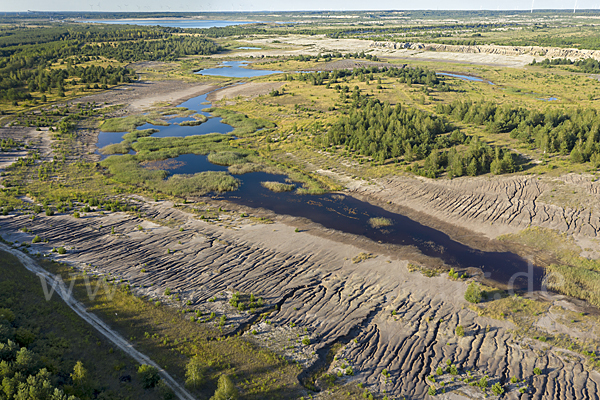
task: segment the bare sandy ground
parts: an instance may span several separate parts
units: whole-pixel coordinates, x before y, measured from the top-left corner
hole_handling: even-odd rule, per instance
[[[600,248],[600,243],[597,239],[600,235],[600,182],[594,181],[592,176],[570,174],[557,178],[520,175],[500,177],[486,177],[433,180],[421,177],[395,176],[377,180],[377,184],[354,186],[352,192],[359,195],[369,196],[385,204],[392,204],[408,208],[457,226],[461,226],[491,238],[508,233],[514,233],[531,226],[536,226],[553,229],[573,235],[597,253]]]
[[[100,273],[129,282],[135,292],[168,302],[162,295],[167,287],[181,298],[176,308],[190,300],[192,308],[227,316],[228,330],[247,324],[258,332],[250,339],[277,351],[309,368],[318,368],[323,360],[310,354],[324,355],[332,344],[338,341],[345,344],[328,370],[336,374],[344,365],[353,367],[354,375],[342,379],[364,383],[370,390],[395,396],[425,397],[428,387],[425,377],[450,358],[462,372],[457,378],[462,378],[468,368],[477,379],[487,373],[491,383],[514,375],[529,382],[531,398],[552,399],[568,390],[577,399],[594,397],[600,384],[600,375],[585,368],[584,358],[560,349],[543,349],[543,344],[513,337],[510,322],[482,318],[468,308],[463,296],[468,283],[448,280],[445,275],[429,278],[407,269],[408,259],[376,251],[378,244],[366,246],[364,240],[348,236],[341,242],[317,226],[309,225],[296,233],[296,221],[283,218],[272,224],[257,224],[246,218],[236,217],[237,224],[228,223],[230,217],[216,223],[209,223],[174,207],[169,202],[139,202],[142,220],[136,215],[121,213],[90,213],[78,219],[68,215],[38,216],[33,224],[25,214],[0,217],[3,239],[28,243],[35,234],[50,241],[32,245],[30,251],[48,253],[52,247],[65,246],[68,254],[55,257],[92,273]],[[255,323],[257,316],[231,308],[228,301],[233,291],[252,294],[279,308],[269,316],[271,324]],[[477,398],[479,392],[457,380],[452,387]],[[311,345],[299,344],[292,326],[298,328],[297,334],[310,337]],[[373,256],[361,262],[353,262],[352,257],[369,250]],[[465,328],[466,335],[458,338],[453,331],[459,324]],[[521,398],[513,387],[504,398]],[[383,368],[390,372],[392,379],[382,379]],[[539,376],[532,373],[534,367],[545,369]],[[542,314],[539,325],[542,330],[547,324]],[[32,233],[19,231],[25,225]],[[565,301],[562,295],[552,301]]]
[[[456,62],[492,66],[521,67],[530,63],[536,57],[530,54],[510,55],[481,52],[464,52],[457,49],[453,51],[426,51],[422,49],[398,49],[377,46],[377,42],[368,40],[350,39],[335,39],[317,35],[313,36],[291,35],[279,37],[254,39],[246,41],[249,46],[264,47],[271,47],[271,49],[236,52],[235,56],[246,57],[294,56],[304,54],[316,55],[331,52],[352,53],[365,51],[384,59],[397,59],[406,60]],[[232,56],[225,54],[221,56]]]
[[[444,62],[477,64],[481,65],[519,68],[531,63],[534,59],[539,61],[545,58],[567,58],[575,60],[586,58],[592,58],[600,60],[600,51],[569,48],[559,48],[532,46],[507,46],[485,45],[478,46],[456,45],[446,45],[431,43],[409,43],[387,42],[353,39],[337,39],[329,38],[323,35],[308,36],[298,35],[289,35],[280,37],[250,39],[245,41],[249,46],[262,47],[269,47],[268,49],[236,52],[235,56],[248,57],[292,56],[303,54],[315,55],[331,52],[353,53],[365,51],[384,59],[392,59]],[[222,56],[229,56],[232,54],[223,54]]]
[[[208,92],[218,87],[209,84],[189,82],[178,80],[172,80],[170,81],[142,81],[120,86],[102,93],[84,97],[77,99],[75,102],[95,101],[100,104],[105,102],[109,105],[124,104],[128,106],[128,112],[139,112],[149,108],[158,103],[167,103],[178,104],[188,99]]]
[[[211,93],[207,96],[207,100],[212,101],[217,101],[226,98],[232,99],[238,96],[248,98],[252,98],[270,93],[272,90],[279,89],[285,82],[250,82],[244,84],[229,86]]]
[[[36,129],[31,127],[0,127],[0,139],[6,139],[11,138],[23,144],[27,145],[40,151],[40,158],[46,161],[52,158],[51,139],[51,134],[47,128],[40,128],[40,131],[36,131]],[[12,164],[18,159],[27,156],[28,150],[1,152],[0,150],[0,170],[4,169],[8,166]]]

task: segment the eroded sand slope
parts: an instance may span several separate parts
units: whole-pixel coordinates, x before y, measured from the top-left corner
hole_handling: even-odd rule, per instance
[[[528,381],[532,398],[542,399],[569,398],[595,398],[600,387],[600,374],[586,370],[582,357],[557,349],[544,350],[532,341],[512,339],[509,323],[483,318],[468,309],[463,297],[466,284],[449,280],[443,276],[428,278],[416,272],[408,273],[406,261],[380,256],[358,263],[350,260],[362,250],[360,245],[337,242],[305,232],[294,232],[294,227],[281,224],[244,224],[235,229],[227,229],[198,220],[191,214],[169,207],[168,203],[156,204],[140,203],[142,214],[149,220],[169,221],[172,227],[160,226],[132,215],[122,213],[92,214],[78,220],[70,216],[36,217],[35,226],[27,216],[7,216],[0,219],[5,239],[24,241],[32,236],[17,231],[27,226],[50,243],[32,245],[31,251],[44,250],[63,245],[70,249],[66,255],[56,257],[92,271],[107,273],[130,282],[137,292],[160,298],[167,287],[182,297],[182,304],[188,301],[206,312],[226,313],[234,327],[255,320],[251,314],[237,311],[227,304],[228,295],[237,290],[263,297],[268,304],[278,304],[279,310],[271,315],[272,324],[256,326],[258,333],[252,340],[276,334],[281,338],[295,335],[290,324],[312,338],[307,349],[285,350],[286,356],[303,362],[305,366],[319,365],[320,360],[309,355],[314,351],[322,355],[334,341],[344,343],[339,360],[329,367],[332,371],[341,366],[341,360],[353,368],[355,375],[344,379],[365,382],[371,390],[416,398],[424,397],[429,387],[425,379],[449,358],[463,371],[471,370],[475,376],[489,375],[491,382],[515,376]],[[462,339],[453,333],[457,325],[463,325],[468,333]],[[473,388],[453,383],[455,389],[471,394]],[[539,377],[532,372],[536,366],[545,370]],[[264,340],[264,344],[277,349],[279,344]],[[521,398],[514,389],[506,398]],[[381,373],[385,367],[391,378],[385,379]],[[214,295],[218,301],[207,302]]]

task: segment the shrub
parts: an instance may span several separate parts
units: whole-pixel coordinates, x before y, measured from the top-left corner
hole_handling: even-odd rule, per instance
[[[235,386],[231,380],[228,375],[221,375],[219,379],[217,389],[214,394],[211,398],[211,400],[236,400],[238,397],[238,392]]]
[[[463,326],[462,325],[458,325],[456,328],[455,332],[457,336],[462,337],[466,336],[465,335],[465,331]]]
[[[437,394],[437,390],[436,389],[434,386],[430,386],[428,390],[428,394],[431,396],[435,396]]]
[[[534,367],[533,373],[536,375],[541,375],[542,373],[541,369],[537,367],[535,369]]]
[[[306,337],[302,340],[302,343],[305,345],[310,345],[311,343],[310,338]]]
[[[59,247],[57,250],[58,254],[66,254],[66,249],[63,247]]]
[[[165,382],[161,380],[162,381],[159,381],[157,385],[156,384],[160,397],[164,400],[171,400],[176,398],[176,397],[173,391],[167,386]]]
[[[483,298],[483,293],[481,288],[479,284],[473,282],[471,283],[470,283],[465,293],[464,297],[468,302],[476,304],[480,302]]]
[[[504,393],[504,389],[500,383],[498,382],[493,385],[492,386],[492,392],[496,395],[501,395]]]
[[[171,291],[170,288],[167,288],[164,293],[167,297],[168,296],[171,295]]]
[[[143,387],[146,389],[152,388],[156,386],[160,380],[160,376],[159,376],[157,368],[146,364],[142,364],[138,369],[138,376],[141,382]]]
[[[478,385],[480,388],[484,389],[488,387],[488,381],[486,375],[479,380]]]
[[[37,235],[32,239],[32,243],[39,243],[41,240],[41,238]]]
[[[443,375],[443,371],[442,367],[438,367],[436,370],[436,374],[439,376]]]

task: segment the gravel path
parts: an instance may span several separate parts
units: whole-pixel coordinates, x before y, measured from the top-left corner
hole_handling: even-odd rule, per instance
[[[139,363],[150,365],[158,369],[160,375],[163,380],[173,391],[177,397],[182,400],[194,400],[195,398],[183,387],[177,382],[162,368],[148,357],[138,351],[125,339],[118,333],[113,330],[97,316],[87,311],[84,305],[73,298],[61,279],[42,268],[33,260],[22,252],[0,243],[0,249],[16,256],[26,269],[45,279],[50,288],[54,287],[56,292],[76,314],[95,328],[104,336]]]

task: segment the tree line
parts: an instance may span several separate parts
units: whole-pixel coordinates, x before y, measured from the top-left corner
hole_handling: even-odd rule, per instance
[[[76,67],[73,63],[90,61],[102,57],[123,62],[148,61],[171,61],[187,55],[196,54],[211,54],[220,50],[219,46],[207,39],[194,36],[177,35],[172,32],[177,29],[152,27],[114,27],[75,26],[75,27],[32,28],[0,31],[6,36],[0,36],[0,98],[14,101],[29,98],[32,91],[57,89],[59,94],[64,93],[67,78],[79,77],[82,83],[95,83],[104,86],[130,81],[133,77],[133,71],[120,67]],[[67,62],[67,68],[51,68],[53,64],[63,64]]]
[[[485,126],[488,131],[492,133],[509,132],[511,137],[539,149],[545,153],[552,153],[570,156],[572,162],[579,163],[590,161],[596,166],[600,166],[600,117],[595,109],[587,108],[582,108],[563,110],[548,108],[543,112],[510,105],[500,105],[490,102],[476,102],[456,100],[450,104],[438,105],[436,111],[441,114],[450,115],[460,121]]]
[[[381,84],[381,77],[386,77],[397,78],[400,83],[415,84],[419,84],[436,89],[440,91],[452,91],[451,87],[445,82],[444,78],[440,77],[433,71],[423,68],[418,67],[412,68],[403,68],[380,66],[370,66],[351,69],[338,69],[331,71],[323,71],[307,73],[291,74],[284,74],[283,79],[289,81],[295,80],[309,82],[314,85],[324,85],[326,80],[328,85],[338,83],[343,77],[356,78],[361,82],[369,82],[377,79],[377,84]]]
[[[545,59],[539,63],[534,59],[529,65],[535,66],[536,65],[548,68],[555,66],[562,65],[573,65],[578,68],[580,72],[591,73],[600,73],[600,62],[592,58],[588,58],[580,60],[574,61],[567,58],[559,58],[557,59]]]

